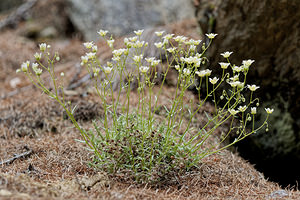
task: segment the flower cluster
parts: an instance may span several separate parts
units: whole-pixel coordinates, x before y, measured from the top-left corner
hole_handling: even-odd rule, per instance
[[[198,56],[192,56],[188,57],[181,57],[180,60],[185,63],[189,65],[194,64],[195,64],[196,67],[199,67],[201,63],[202,59]]]

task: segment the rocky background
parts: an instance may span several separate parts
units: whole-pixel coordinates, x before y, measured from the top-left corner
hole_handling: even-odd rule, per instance
[[[245,59],[254,59],[255,63],[250,73],[249,82],[261,86],[258,95],[262,97],[261,104],[266,107],[273,107],[275,111],[270,120],[269,132],[260,133],[241,143],[238,147],[238,151],[247,159],[256,164],[257,168],[263,171],[265,175],[286,185],[293,184],[300,179],[299,169],[300,153],[300,102],[299,88],[300,70],[299,66],[300,56],[299,44],[300,40],[300,0],[263,0],[259,1],[251,0],[151,0],[93,0],[89,1],[79,0],[71,0],[65,1],[53,0],[50,7],[48,2],[30,0],[33,5],[40,7],[30,12],[21,12],[21,17],[15,18],[8,23],[3,19],[0,24],[0,30],[26,23],[26,26],[20,26],[19,33],[29,38],[39,41],[51,40],[51,38],[78,38],[86,40],[96,39],[96,32],[100,27],[111,31],[114,35],[123,36],[137,29],[146,29],[164,25],[184,20],[197,19],[199,26],[199,35],[210,32],[219,33],[208,54],[211,59],[210,67],[216,67],[221,58],[219,54],[227,50],[235,53],[231,56],[232,62],[238,64]],[[19,0],[0,0],[0,12],[14,17],[18,12],[7,12],[26,2]]]
[[[278,181],[279,179],[286,184],[293,183],[300,180],[300,93],[300,20],[300,0],[276,0],[278,1],[266,0],[259,1],[251,0],[216,0],[212,1],[208,0],[197,1],[197,19],[204,33],[211,31],[219,34],[213,45],[209,52],[209,56],[213,59],[211,66],[216,66],[222,52],[227,51],[232,51],[235,53],[230,57],[234,64],[239,64],[244,59],[255,59],[255,64],[250,71],[250,83],[256,84],[261,86],[258,94],[261,98],[261,104],[267,107],[271,107],[276,110],[270,119],[270,131],[254,135],[249,139],[239,144],[238,149],[243,155],[256,165],[258,169],[263,170],[265,174],[273,179]]]
[[[149,28],[156,26],[160,26],[187,19],[194,18],[194,8],[191,1],[181,0],[121,0],[123,1],[115,0],[92,0],[88,1],[82,0],[68,0],[68,13],[71,20],[78,29],[78,30],[82,32],[86,40],[94,40],[98,38],[98,34],[95,31],[95,27],[101,27],[102,29],[109,30],[116,36],[123,36],[130,33],[134,30]]]

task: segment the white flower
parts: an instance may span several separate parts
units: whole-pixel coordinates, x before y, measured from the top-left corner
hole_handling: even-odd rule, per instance
[[[97,52],[98,49],[96,45],[92,46],[92,52]]]
[[[166,49],[168,52],[173,53],[175,52],[176,48],[177,47],[172,47],[174,48],[170,48]]]
[[[86,55],[88,58],[88,59],[92,60],[96,57],[96,53],[94,52],[88,52],[90,53],[86,53]]]
[[[184,70],[183,68],[183,74],[187,76],[190,75],[191,71],[189,69],[185,68]]]
[[[230,82],[228,83],[232,86],[230,87],[236,87],[242,83],[239,81],[232,81],[234,82]]]
[[[129,49],[125,49],[123,53],[125,54],[123,55],[128,55],[129,53]]]
[[[98,67],[93,66],[92,69],[92,70],[94,74],[97,73],[97,75],[100,71],[100,68]]]
[[[136,42],[138,39],[138,37],[136,36],[132,37],[131,37],[128,39],[132,42]]]
[[[274,110],[275,109],[266,108],[265,109],[267,113],[267,114],[271,114]]]
[[[163,45],[168,45],[169,41],[168,39],[164,38],[163,43]]]
[[[205,35],[210,39],[214,39],[215,37],[216,35],[217,37],[217,34],[211,33]]]
[[[227,110],[229,111],[231,115],[236,115],[239,111],[232,109]]]
[[[244,83],[239,81],[238,80],[238,84],[237,87],[240,88],[244,88]]]
[[[110,48],[112,48],[115,40],[113,39],[109,40],[107,40],[107,43]]]
[[[127,47],[128,42],[129,44],[129,39],[128,38],[124,38],[124,43]]]
[[[227,52],[229,51],[222,53],[220,54],[225,58],[229,58],[229,56],[234,52]]]
[[[145,58],[145,59],[148,63],[152,63],[154,61],[155,57],[148,57],[150,58]]]
[[[195,40],[194,43],[194,45],[199,45],[202,40]]]
[[[195,72],[198,76],[202,78],[203,77],[206,75],[206,70],[200,70],[202,71],[197,71]]]
[[[154,60],[151,62],[151,66],[157,66],[160,62],[160,60]]]
[[[227,63],[221,62],[219,63],[222,69],[227,69],[230,64],[231,63]]]
[[[143,41],[136,41],[134,45],[135,47],[139,48],[143,47],[143,46],[145,42]]]
[[[235,66],[232,68],[234,72],[238,72],[238,73],[242,71],[243,69],[242,65],[241,67]]]
[[[118,50],[120,49],[116,50],[113,50],[112,52],[113,56],[121,56],[123,52],[121,51]]]
[[[219,79],[220,78],[213,77],[215,78],[209,78],[209,80],[213,85],[217,83]]]
[[[238,110],[241,112],[245,112],[247,108],[246,104],[245,106],[239,106]]]
[[[111,67],[104,67],[106,66],[103,67],[104,73],[108,74],[111,73],[112,69]]]
[[[39,64],[35,63],[32,63],[32,68],[36,75],[39,76],[42,74],[42,69],[38,68]]]
[[[239,74],[236,75],[230,78],[229,79],[234,82],[235,81],[239,81]]]
[[[197,59],[199,60],[195,63],[195,67],[199,67],[201,64],[201,60],[203,59],[199,58]]]
[[[200,44],[201,40],[198,40],[190,39],[187,43],[191,45],[195,45],[196,46]]]
[[[196,46],[192,44],[191,46],[190,44],[189,50],[192,52],[194,52],[196,48]]]
[[[257,111],[256,107],[252,107],[251,110],[251,114],[255,115],[257,112]]]
[[[183,36],[176,36],[174,39],[175,41],[181,43],[186,41],[187,37]]]
[[[241,66],[244,72],[248,72],[249,68],[249,66],[243,65]]]
[[[38,68],[34,71],[37,76],[40,76],[42,73],[42,69]]]
[[[32,63],[32,68],[33,70],[38,69],[36,68],[40,65],[36,63]]]
[[[202,55],[198,53],[197,52],[195,56],[200,59],[202,60],[202,57],[201,59]]]
[[[250,59],[248,60],[243,60],[242,63],[243,65],[248,67],[255,61]]]
[[[125,49],[116,49],[118,50],[113,50],[112,52],[114,56],[121,56],[124,52],[124,55],[127,50]]]
[[[37,61],[41,59],[42,55],[41,53],[37,53],[37,51],[34,55],[34,56]]]
[[[253,92],[259,88],[261,87],[254,85],[248,85],[246,86],[250,89],[249,90]]]
[[[66,76],[65,75],[64,72],[61,72],[60,75],[62,77]]]
[[[43,53],[46,49],[47,47],[47,44],[45,43],[40,43],[42,44],[39,44],[40,49]]]
[[[142,54],[138,56],[136,54],[133,58],[133,61],[137,63],[138,63],[142,60],[143,56]]]
[[[107,35],[106,34],[109,32],[106,30],[99,30],[97,33],[101,36],[103,37]]]
[[[205,72],[206,72],[206,76],[210,76],[212,71],[208,69],[206,69]]]
[[[86,42],[82,44],[88,49],[91,49],[94,45],[93,41],[89,42]]]
[[[97,77],[100,71],[100,68],[98,67],[94,67],[92,68],[94,76],[95,77]],[[109,74],[110,73],[108,68],[107,71],[108,69],[107,74]],[[106,73],[106,72],[105,71],[105,73]]]
[[[164,43],[160,42],[158,43],[154,43],[154,45],[158,48],[162,48],[163,44]]]
[[[138,36],[140,36],[143,32],[145,30],[141,29],[143,30],[134,31],[134,33]]]
[[[163,37],[163,38],[167,40],[169,40],[175,35],[173,34],[168,34]]]
[[[187,57],[189,58],[185,58],[186,63],[189,64],[194,64],[192,63],[197,62],[194,57]]]
[[[89,59],[89,57],[87,56],[81,56],[81,61],[82,59],[81,65],[83,65],[87,63]]]
[[[146,66],[142,66],[138,69],[140,69],[141,73],[146,73],[149,69],[150,68]]]
[[[112,60],[117,62],[121,60],[121,57],[119,56],[114,56],[112,59]]]
[[[23,72],[27,72],[28,70],[29,64],[30,66],[30,61],[27,61],[21,64],[21,69]]]
[[[178,65],[176,65],[174,66],[176,70],[180,70],[180,66]]]
[[[163,31],[158,31],[154,33],[158,36],[163,36],[161,35],[165,32]]]
[[[199,58],[196,56],[192,57],[194,56],[191,56],[187,58],[181,57],[180,56],[180,61],[185,62],[188,64],[193,64],[194,63],[198,65],[199,62],[201,62],[201,58]]]

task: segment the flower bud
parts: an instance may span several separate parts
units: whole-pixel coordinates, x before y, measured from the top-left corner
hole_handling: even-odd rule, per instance
[[[44,52],[45,51],[47,47],[46,43],[41,43],[39,46],[41,51]]]
[[[37,51],[34,55],[35,59],[38,61],[41,59],[42,55],[41,53],[37,53]]]
[[[27,61],[21,64],[21,69],[23,72],[27,72],[28,70],[29,64],[30,66],[30,61]]]

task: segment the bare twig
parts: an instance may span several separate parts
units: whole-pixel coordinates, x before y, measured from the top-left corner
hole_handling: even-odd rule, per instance
[[[0,21],[0,31],[5,28],[8,27],[12,27],[19,23],[22,19],[24,19],[27,12],[36,4],[37,0],[29,0],[25,2],[25,3],[18,7],[16,11],[11,14],[6,18],[4,20]]]
[[[15,154],[14,157],[11,158],[4,161],[0,162],[0,165],[9,164],[16,160],[17,159],[26,157],[32,154],[33,152],[33,151],[29,149],[29,150],[23,153],[19,154]]]

